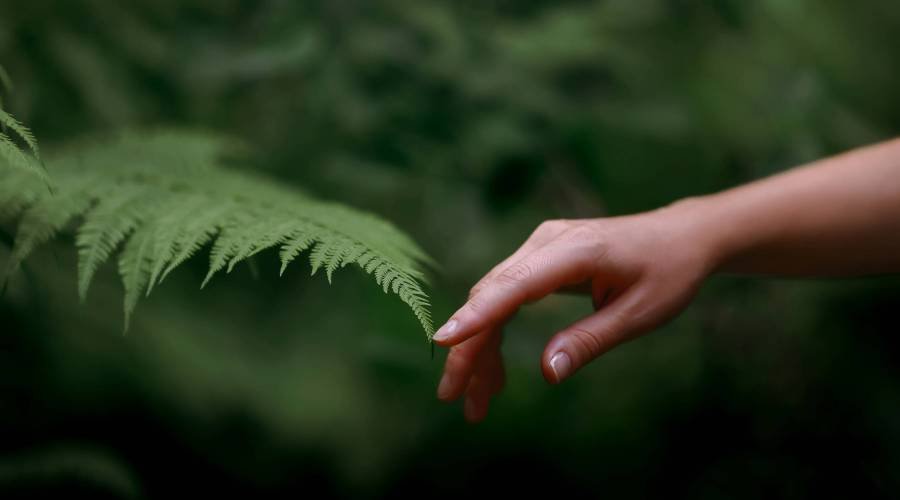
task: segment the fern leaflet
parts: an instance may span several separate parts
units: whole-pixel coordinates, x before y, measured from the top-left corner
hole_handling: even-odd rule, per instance
[[[230,272],[237,264],[268,248],[280,247],[281,273],[307,249],[314,273],[323,268],[330,283],[335,271],[352,263],[371,274],[386,292],[392,292],[410,307],[430,339],[433,329],[421,266],[429,260],[414,242],[386,221],[342,205],[319,201],[256,174],[225,167],[220,159],[235,143],[221,136],[186,131],[161,131],[123,134],[111,140],[91,142],[66,148],[53,158],[55,193],[48,193],[39,180],[0,155],[0,217],[19,220],[14,248],[6,270],[8,277],[33,250],[75,221],[79,264],[78,291],[83,299],[99,266],[118,253],[118,268],[125,290],[124,304],[126,329],[141,295],[149,294],[173,270],[205,246],[212,244],[209,269],[203,287],[220,271]]]
[[[49,180],[40,158],[40,154],[37,142],[31,130],[4,110],[0,101],[0,158],[10,165],[35,174],[49,186]],[[11,88],[10,80],[1,66],[0,69],[0,87]],[[22,141],[30,152],[30,155],[13,141],[13,135]]]

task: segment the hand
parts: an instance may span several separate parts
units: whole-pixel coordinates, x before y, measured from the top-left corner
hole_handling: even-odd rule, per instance
[[[438,344],[451,347],[437,395],[448,402],[466,394],[465,413],[470,422],[485,418],[490,398],[501,390],[505,379],[499,345],[502,326],[520,306],[562,289],[582,289],[592,295],[596,312],[556,334],[546,346],[541,363],[544,376],[550,383],[559,383],[597,356],[670,320],[686,306],[704,279],[713,271],[800,276],[856,276],[900,271],[900,142],[896,139],[826,159],[759,181],[711,195],[685,200],[660,210],[620,218],[544,222],[517,252],[493,269],[472,290],[468,301],[433,337]]]
[[[652,212],[630,216],[604,219],[548,221],[540,225],[516,252],[493,269],[473,287],[468,300],[433,337],[438,345],[451,347],[438,390],[438,398],[451,402],[465,394],[464,414],[468,421],[477,422],[486,416],[490,399],[502,389],[505,377],[500,348],[502,327],[521,305],[538,300],[556,291],[573,289],[589,292],[593,299],[595,313],[578,321],[552,337],[542,354],[541,367],[546,381],[556,384],[569,377],[586,364],[616,346],[651,330],[672,319],[689,303],[701,283],[713,270],[715,259],[711,246],[692,234],[692,217],[684,212],[682,203]]]

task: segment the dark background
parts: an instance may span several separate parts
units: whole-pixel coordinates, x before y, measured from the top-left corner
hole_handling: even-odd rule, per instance
[[[525,309],[507,330],[505,348],[510,383],[482,426],[466,426],[459,406],[441,405],[433,396],[444,353],[433,359],[412,313],[359,271],[340,272],[332,286],[300,265],[278,280],[276,256],[266,253],[257,279],[245,267],[199,292],[207,261],[196,257],[139,306],[130,332],[122,336],[121,290],[110,264],[83,305],[77,302],[73,241],[63,239],[37,253],[0,302],[0,493],[80,493],[113,498],[231,495],[360,497],[583,494],[613,498],[897,498],[900,487],[900,345],[896,320],[900,283],[896,277],[832,281],[715,277],[682,316],[663,330],[609,353],[560,387],[548,387],[539,375],[539,353],[552,332],[591,310],[586,300],[559,296]],[[3,103],[34,130],[44,148],[88,134],[144,126],[193,126],[230,133],[254,146],[254,167],[321,196],[379,213],[407,231],[440,263],[430,287],[438,322],[452,312],[481,274],[515,249],[542,220],[632,213],[726,187],[900,133],[900,3],[880,0],[848,2],[842,0],[368,1],[1,0],[0,61],[16,85]],[[0,266],[8,255],[9,236],[3,236]]]

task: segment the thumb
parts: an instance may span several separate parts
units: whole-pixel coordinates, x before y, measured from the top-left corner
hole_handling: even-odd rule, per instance
[[[642,315],[637,313],[638,295],[634,289],[622,295],[595,313],[573,324],[556,334],[548,343],[542,355],[542,371],[546,380],[553,384],[557,384],[569,377],[587,363],[646,330],[638,319]]]

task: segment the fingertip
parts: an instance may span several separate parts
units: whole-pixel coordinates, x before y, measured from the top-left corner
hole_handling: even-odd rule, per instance
[[[432,339],[435,344],[441,347],[452,347],[460,342],[451,339],[446,337],[438,338],[436,333]]]
[[[448,343],[454,336],[458,329],[459,325],[459,320],[451,318],[449,321],[438,329],[433,336],[433,340],[440,345],[453,345]]]
[[[471,424],[478,424],[486,418],[489,404],[488,398],[482,401],[473,394],[466,395],[466,398],[464,404],[464,416],[467,422]]]
[[[489,379],[480,377],[476,375],[470,382],[466,391],[466,395],[464,403],[464,418],[470,423],[476,423],[480,422],[486,418],[490,402],[491,396],[490,386],[491,382]]]
[[[543,376],[547,382],[553,385],[559,384],[571,376],[575,369],[572,356],[570,356],[565,348],[565,344],[561,342],[552,342],[546,348],[542,357],[541,367]]]
[[[450,403],[459,399],[464,393],[468,385],[469,375],[451,371],[445,371],[438,385],[437,394],[437,398],[443,402]]]
[[[459,344],[472,337],[481,330],[473,324],[478,322],[471,319],[459,319],[460,312],[456,312],[458,313],[444,325],[436,331],[432,338],[435,343],[443,347],[451,347]]]
[[[541,371],[544,378],[547,383],[551,385],[557,385],[562,382],[556,375],[553,371],[548,362],[544,362],[541,367]]]
[[[558,351],[552,355],[548,363],[554,384],[558,384],[571,375],[573,369],[572,358],[564,351]]]
[[[442,377],[438,385],[437,392],[437,398],[442,401],[446,402],[450,402],[456,399],[451,397],[452,395],[453,383],[452,376],[448,373],[445,372]]]

